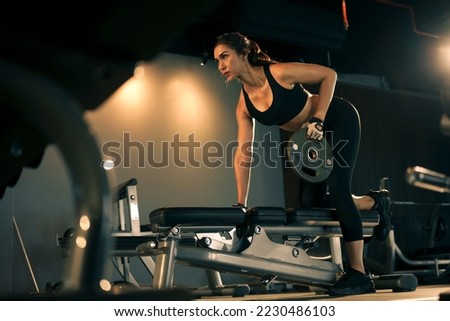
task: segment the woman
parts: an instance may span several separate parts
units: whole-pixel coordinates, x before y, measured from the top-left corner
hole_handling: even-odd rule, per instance
[[[269,56],[260,50],[259,45],[242,34],[237,32],[222,34],[215,40],[214,55],[219,70],[228,82],[234,79],[240,80],[242,87],[236,109],[236,116],[238,127],[238,140],[239,146],[234,159],[234,166],[237,188],[237,205],[245,207],[247,203],[252,155],[249,146],[254,137],[254,120],[267,125],[275,125],[284,130],[294,132],[307,125],[307,139],[323,140],[324,132],[332,132],[334,141],[345,140],[349,142],[338,152],[349,166],[335,166],[325,182],[313,184],[304,184],[301,197],[301,206],[317,206],[324,200],[328,189],[330,198],[338,214],[349,261],[349,268],[333,287],[329,289],[329,295],[342,295],[368,293],[375,291],[372,279],[364,273],[363,250],[364,244],[361,217],[358,209],[378,209],[380,213],[380,226],[385,225],[378,233],[378,238],[385,238],[390,229],[388,192],[384,190],[380,191],[370,191],[368,195],[356,197],[351,194],[351,180],[360,142],[360,122],[358,113],[354,107],[345,100],[333,97],[337,78],[336,72],[326,66],[293,62],[282,63],[271,60]],[[302,84],[319,84],[319,92],[315,96],[304,89]]]

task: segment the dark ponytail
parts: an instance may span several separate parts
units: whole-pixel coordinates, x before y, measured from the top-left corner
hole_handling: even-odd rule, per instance
[[[256,42],[249,39],[241,33],[237,32],[233,32],[229,33],[226,33],[216,38],[214,47],[220,44],[223,44],[228,46],[235,50],[238,54],[247,55],[248,60],[250,64],[254,66],[258,66],[275,63],[276,62],[271,59],[269,55],[262,51],[259,46]]]

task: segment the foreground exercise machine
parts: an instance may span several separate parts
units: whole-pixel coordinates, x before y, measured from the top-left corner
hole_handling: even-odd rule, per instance
[[[174,289],[178,285],[174,284],[175,264],[182,264],[206,270],[208,286],[191,289],[192,296],[225,295],[242,296],[255,292],[256,286],[268,288],[278,282],[309,288],[312,292],[324,292],[336,282],[343,270],[343,259],[340,240],[342,236],[334,209],[313,208],[309,209],[287,209],[279,207],[256,207],[246,210],[230,207],[165,207],[156,209],[150,212],[149,217],[150,224],[140,224],[137,202],[137,180],[132,179],[120,188],[118,195],[119,230],[112,232],[115,248],[111,253],[116,267],[126,282],[139,286],[132,276],[128,258],[138,255],[152,276],[152,288],[160,290]],[[417,278],[411,274],[372,276],[377,289],[390,289],[394,291],[414,291],[417,286]],[[378,213],[374,211],[361,211],[364,237],[370,237],[379,220]],[[228,272],[259,279],[259,284],[223,284],[220,274]],[[330,250],[329,255],[319,257],[308,254],[320,237],[329,239]],[[69,244],[66,240],[60,244]]]
[[[447,209],[450,205],[448,202],[444,203],[418,202],[392,200],[392,205],[398,210],[402,207],[429,209],[431,214],[427,225],[424,229],[428,230],[433,242],[430,242],[432,246],[427,248],[416,249],[413,255],[409,256],[405,254],[397,243],[395,237],[395,230],[391,231],[387,240],[383,247],[383,260],[373,260],[369,257],[366,257],[366,263],[370,268],[379,273],[412,273],[425,282],[442,282],[447,283],[450,275],[450,250],[448,246],[437,247],[433,245],[439,233],[445,234],[447,227],[445,221],[441,221],[438,209]],[[405,176],[406,182],[413,186],[443,194],[450,194],[450,178],[444,174],[419,166],[411,166],[406,169]],[[380,187],[392,190],[390,185],[389,178],[383,177],[380,183]],[[400,268],[396,267],[397,263],[401,264]]]
[[[160,289],[170,289],[173,285],[173,270],[176,262],[215,271],[231,272],[239,274],[257,276],[261,278],[261,284],[267,284],[275,280],[309,287],[316,292],[324,291],[336,282],[343,270],[340,243],[341,232],[333,209],[287,209],[275,207],[255,207],[245,211],[232,208],[190,208],[177,207],[156,209],[149,214],[153,233],[157,234],[159,243],[147,242],[138,245],[136,250],[143,255],[156,255],[156,262],[153,287]],[[413,275],[391,275],[374,277],[374,281],[377,289],[392,289],[396,291],[414,291],[418,283]],[[318,237],[326,237],[330,239],[331,256],[323,258],[311,257],[307,251]],[[364,236],[370,236],[372,228],[378,224],[378,215],[373,212],[362,212],[363,218]],[[221,233],[221,239],[212,237],[207,233]],[[279,236],[283,241],[273,241]]]

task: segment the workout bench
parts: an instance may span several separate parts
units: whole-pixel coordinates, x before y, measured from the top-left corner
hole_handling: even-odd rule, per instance
[[[223,285],[220,272],[229,272],[247,276],[260,278],[260,285],[268,289],[275,281],[309,287],[317,291],[324,291],[336,282],[343,270],[343,263],[340,239],[342,235],[334,209],[315,208],[305,209],[287,209],[279,207],[254,207],[245,211],[239,208],[227,207],[165,207],[156,209],[150,212],[148,225],[140,225],[137,203],[137,180],[133,179],[119,188],[117,200],[119,211],[119,229],[111,233],[116,245],[111,254],[115,261],[115,265],[126,281],[138,286],[131,273],[128,259],[132,256],[139,256],[153,277],[152,289],[167,290],[176,287],[174,283],[175,263],[205,269],[209,286],[192,289],[193,296],[224,295],[243,296],[253,292],[249,284],[235,284]],[[411,274],[373,276],[376,288],[397,291],[415,291],[417,284],[417,278]],[[379,221],[378,213],[374,211],[361,211],[364,237],[370,237]],[[313,257],[307,253],[321,236],[330,239],[330,255],[322,257]],[[128,211],[129,217],[123,214]]]
[[[236,208],[167,207],[154,210],[149,214],[152,231],[160,240],[157,247],[154,242],[146,242],[137,246],[136,250],[142,255],[156,255],[153,287],[160,289],[169,289],[173,287],[173,270],[176,262],[209,270],[227,272],[261,277],[261,281],[266,284],[276,280],[325,290],[336,282],[342,271],[342,260],[340,242],[341,233],[334,209],[287,209],[276,207],[254,207],[246,211]],[[417,284],[410,276],[390,276],[373,278],[378,289],[387,288],[404,291],[414,290]],[[331,239],[331,260],[310,257],[307,253],[310,243],[323,236]],[[378,213],[371,211],[362,211],[364,237],[371,236],[373,228],[378,224]],[[282,236],[284,242],[272,241],[275,236]],[[218,237],[210,237],[216,233],[223,233]]]

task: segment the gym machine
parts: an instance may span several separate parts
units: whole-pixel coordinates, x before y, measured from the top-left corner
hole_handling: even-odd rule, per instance
[[[118,229],[111,233],[115,247],[110,253],[116,268],[122,276],[124,281],[138,288],[139,286],[132,274],[129,262],[129,257],[138,256],[146,267],[152,279],[152,288],[158,290],[168,290],[178,287],[174,284],[175,264],[182,264],[204,270],[207,276],[208,285],[189,289],[193,297],[216,295],[244,296],[262,290],[269,291],[275,289],[278,283],[307,289],[314,292],[321,293],[336,282],[343,270],[343,259],[340,240],[342,236],[334,209],[313,208],[309,209],[288,209],[277,207],[254,207],[247,210],[230,207],[166,207],[155,209],[149,213],[149,224],[139,223],[137,188],[137,179],[132,179],[119,188],[117,200],[118,208]],[[372,276],[377,290],[388,289],[395,291],[414,291],[417,286],[417,279],[413,274]],[[370,237],[379,220],[378,213],[374,211],[362,211],[364,237]],[[221,274],[228,272],[259,279],[258,284],[223,284]],[[308,254],[320,237],[329,240],[330,254],[322,257]],[[70,237],[62,237],[60,241],[60,246],[67,249],[70,244]]]

